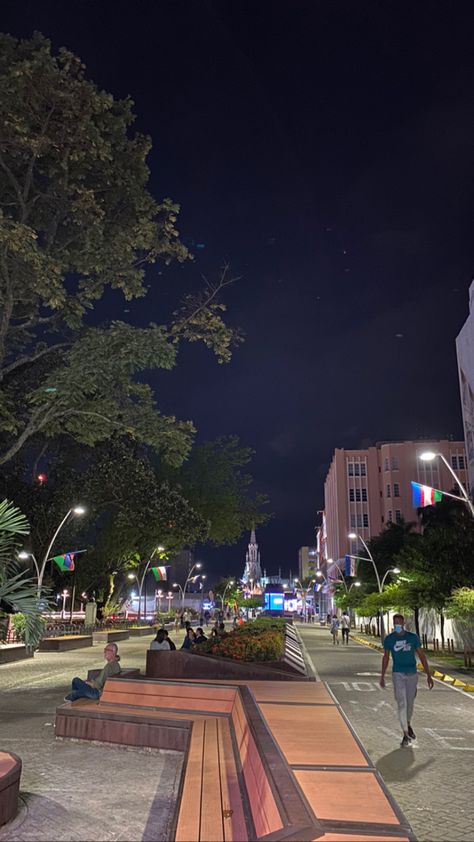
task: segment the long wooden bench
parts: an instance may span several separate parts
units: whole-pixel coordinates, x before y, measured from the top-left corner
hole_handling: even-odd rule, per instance
[[[113,678],[107,681],[99,704],[82,701],[63,705],[56,710],[56,736],[181,750],[185,752],[185,761],[172,838],[177,842],[228,842],[261,839],[295,841],[315,840],[339,842],[356,840],[407,840],[411,838],[408,826],[391,801],[378,775],[326,688],[316,683],[258,682],[237,684],[120,679]],[[340,791],[337,775],[348,775],[343,800],[337,798],[327,807],[328,793]],[[368,792],[374,805],[370,811],[360,800],[362,791]],[[303,739],[298,739],[301,717],[305,718]],[[285,737],[290,731],[295,734],[295,743]],[[362,809],[369,817],[367,821],[359,820]],[[318,789],[327,793],[322,802]],[[320,754],[316,757],[314,746],[320,747]]]
[[[0,751],[0,827],[13,819],[18,811],[18,802],[20,781],[22,765],[21,759],[14,754]]]
[[[91,635],[63,635],[65,636],[43,637],[40,642],[39,647],[39,651],[67,651],[79,648],[83,648],[92,646],[93,640]]]

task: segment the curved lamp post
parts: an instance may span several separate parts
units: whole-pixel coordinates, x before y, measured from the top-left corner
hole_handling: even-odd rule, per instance
[[[202,566],[202,562],[196,562],[191,568],[188,574],[187,578],[183,587],[177,583],[173,583],[173,587],[175,587],[179,589],[181,595],[181,599],[182,611],[184,611],[184,605],[186,590],[188,585],[190,581],[198,578],[200,574],[193,575],[195,569],[199,570]]]
[[[222,605],[222,610],[224,613],[225,609],[225,599],[226,593],[229,588],[230,587],[235,585],[235,580],[230,580],[225,587],[222,596],[220,596],[221,601]]]
[[[145,579],[147,573],[151,563],[154,557],[157,552],[164,552],[165,550],[164,546],[158,545],[153,551],[151,555],[146,564],[141,580],[137,574],[129,574],[129,578],[136,578],[139,589],[139,595],[138,614],[137,619],[139,623],[141,616],[141,604],[142,592]],[[145,607],[145,615],[146,613],[146,605]]]
[[[40,568],[33,553],[23,553],[19,554],[19,558],[25,558],[27,555],[33,559],[37,573],[37,595],[40,599],[42,585],[47,563],[49,559],[52,548],[59,533],[71,515],[75,515],[80,516],[85,514],[86,509],[82,506],[78,505],[69,509],[57,528],[48,546]]]
[[[367,553],[368,558],[351,555],[351,557],[361,560],[370,560],[374,569],[376,577],[379,594],[381,594],[383,590],[383,582],[381,581],[377,566],[373,557],[364,539],[357,533],[352,532],[348,534],[349,540],[359,540],[362,544]],[[384,610],[379,610],[380,622],[380,630],[381,642],[383,643],[385,637],[384,628]]]
[[[450,464],[443,454],[441,452],[425,451],[419,455],[420,460],[426,462],[430,462],[439,457],[454,479],[460,490],[462,496],[461,498],[457,497],[454,498],[463,501],[467,506],[472,516],[474,517],[474,505],[467,491]],[[447,496],[454,497],[455,496],[445,492],[441,492]]]

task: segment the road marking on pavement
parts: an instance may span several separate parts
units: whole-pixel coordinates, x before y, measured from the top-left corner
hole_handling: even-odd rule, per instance
[[[461,741],[467,739],[464,735],[465,732],[461,729],[455,728],[445,728],[437,729],[424,727],[421,729],[428,734],[446,750],[455,751],[474,751],[474,746],[465,746],[453,745],[448,741]],[[454,736],[459,734],[462,736]]]

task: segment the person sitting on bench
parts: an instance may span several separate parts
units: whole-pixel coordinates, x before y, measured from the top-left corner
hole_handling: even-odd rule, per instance
[[[116,675],[120,674],[121,670],[117,644],[112,642],[107,644],[104,650],[104,655],[107,662],[105,666],[94,679],[85,681],[78,677],[73,678],[71,692],[63,698],[67,701],[75,701],[80,698],[86,698],[94,700],[98,700],[102,692],[106,679]]]

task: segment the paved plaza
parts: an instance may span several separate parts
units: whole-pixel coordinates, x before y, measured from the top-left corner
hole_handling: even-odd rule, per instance
[[[303,625],[298,627],[307,651],[321,680],[327,682],[364,746],[411,825],[419,842],[471,842],[474,838],[474,823],[472,819],[472,766],[474,758],[474,695],[468,695],[435,681],[434,690],[428,691],[425,678],[420,674],[413,726],[418,738],[411,748],[400,749],[400,729],[395,710],[389,673],[385,691],[378,684],[382,655],[368,647],[351,642],[348,647],[332,646],[332,639],[327,629]]]
[[[0,842],[59,840],[122,841],[169,840],[169,828],[178,791],[182,760],[181,754],[54,740],[54,712],[68,690],[73,675],[85,675],[88,668],[102,665],[102,646],[62,653],[37,653],[34,659],[0,666],[0,747],[17,753],[23,760],[20,813],[12,824],[0,831]],[[436,682],[433,691],[429,692],[421,675],[414,724],[418,739],[410,749],[402,749],[390,682],[384,692],[377,686],[381,654],[353,642],[347,647],[333,647],[328,630],[304,625],[298,627],[310,659],[320,679],[326,681],[421,842],[474,841],[474,829],[471,817],[472,764],[474,757],[474,698]],[[120,645],[123,666],[143,668],[151,636],[123,641]],[[321,734],[321,740],[331,740],[331,734]],[[182,631],[177,637],[172,636],[180,646]]]
[[[182,757],[181,753],[137,749],[55,740],[54,733],[55,708],[61,703],[74,675],[86,676],[87,669],[103,665],[102,646],[61,653],[37,653],[34,659],[0,666],[0,747],[18,754],[23,762],[21,785],[21,809],[16,819],[0,831],[0,842],[63,840],[91,842],[121,842],[167,840],[181,775]],[[137,666],[143,669],[151,636],[123,641],[120,645],[123,666]]]

